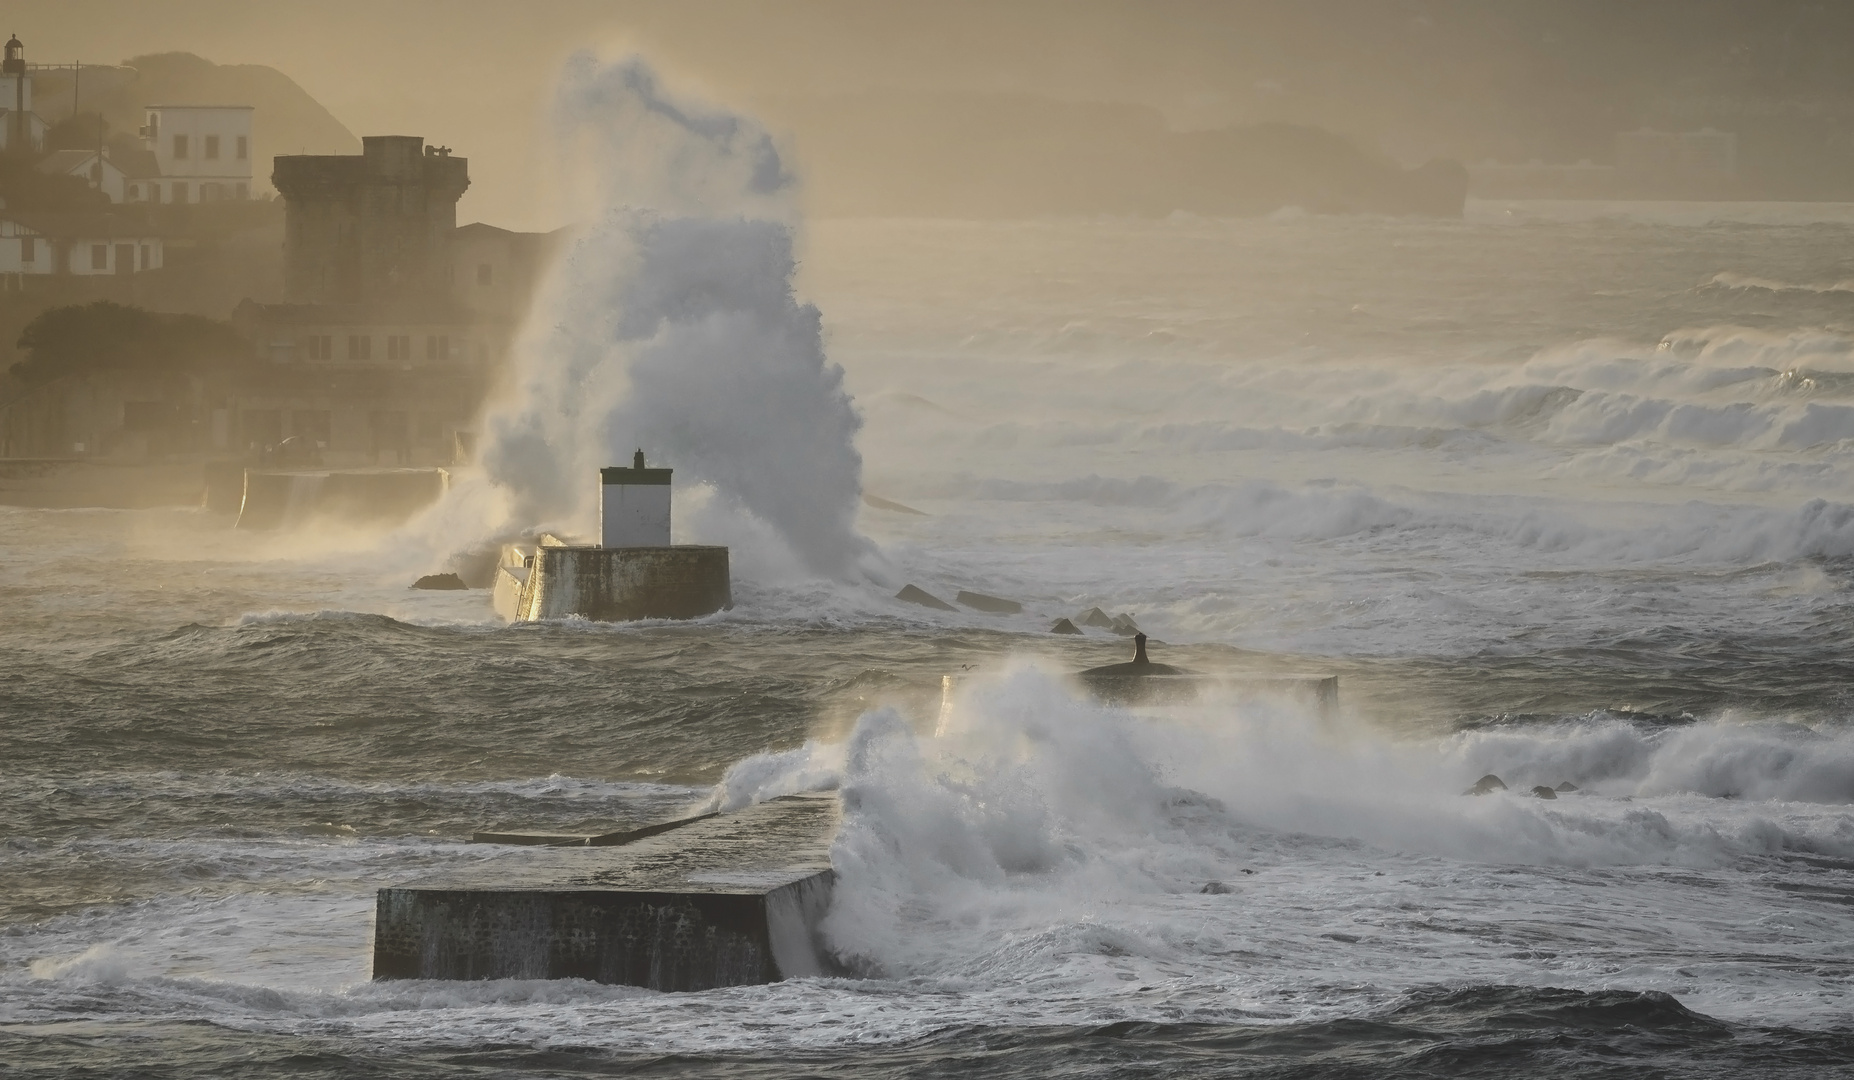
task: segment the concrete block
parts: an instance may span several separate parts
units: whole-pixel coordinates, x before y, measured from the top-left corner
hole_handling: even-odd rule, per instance
[[[925,591],[909,583],[894,598],[910,603],[943,611],[958,611],[954,606]]]
[[[834,794],[779,798],[732,814],[712,816],[617,848],[525,847],[456,873],[381,889],[377,895],[373,969],[375,979],[579,978],[670,991],[692,991],[835,973],[839,970],[820,941],[818,927],[828,907],[833,880],[827,851],[841,816]]]
[[[988,595],[962,590],[957,594],[956,599],[959,604],[984,612],[999,614],[1017,614],[1022,612],[1022,603]]]
[[[546,536],[534,545],[507,545],[494,588],[497,611],[512,622],[578,617],[599,621],[625,621],[650,618],[685,619],[708,615],[732,605],[727,547],[686,545],[663,547],[613,548],[564,545]]]

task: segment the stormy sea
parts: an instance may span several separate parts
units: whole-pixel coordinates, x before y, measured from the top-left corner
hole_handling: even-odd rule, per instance
[[[483,591],[410,591],[459,533],[469,491],[394,532],[242,532],[201,508],[0,512],[0,1071],[10,1076],[1382,1076],[1818,1077],[1854,1068],[1854,279],[1854,206],[1474,202],[1462,221],[1280,215],[1254,220],[816,221],[769,230],[723,216],[688,234],[668,215],[622,225],[637,244],[624,303],[708,314],[647,332],[585,447],[549,428],[546,386],[516,391],[487,472],[575,468],[647,436],[678,473],[676,536],[734,547],[733,609],[689,623],[501,622]],[[486,857],[473,829],[597,831],[656,821],[713,799],[718,788],[752,798],[833,788],[856,791],[831,857],[838,878],[824,936],[857,975],[679,994],[575,981],[370,981],[374,890]],[[1137,620],[1159,660],[1199,670],[1337,674],[1337,710],[1266,700],[1142,710],[1088,700],[1063,675],[1128,657],[1127,639],[1103,629],[1055,637],[1051,624],[1095,606]],[[738,334],[829,383],[822,398],[723,372]],[[963,588],[1022,601],[1021,614],[931,610],[891,598],[907,582],[947,599]],[[716,229],[771,276],[744,284],[690,253],[714,250]],[[571,492],[533,512],[590,531]],[[846,478],[864,502],[844,531],[828,527]],[[696,437],[668,418],[697,416],[725,430]],[[725,476],[728,457],[761,456],[746,480]],[[1491,772],[1505,791],[1462,793]]]

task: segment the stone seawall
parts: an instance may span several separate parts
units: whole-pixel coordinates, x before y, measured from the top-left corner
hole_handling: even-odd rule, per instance
[[[834,973],[838,969],[817,937],[834,881],[827,852],[840,816],[835,795],[777,798],[735,813],[706,817],[618,848],[517,848],[461,873],[380,889],[377,897],[373,971],[376,979],[578,978],[669,991],[691,991]]]

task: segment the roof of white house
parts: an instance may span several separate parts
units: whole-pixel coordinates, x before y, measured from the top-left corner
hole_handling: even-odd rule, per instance
[[[97,154],[95,149],[66,149],[54,151],[38,163],[36,167],[39,171],[53,174],[66,173],[75,173],[88,167]]]

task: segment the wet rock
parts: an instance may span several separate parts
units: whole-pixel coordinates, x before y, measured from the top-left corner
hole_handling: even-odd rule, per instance
[[[442,573],[422,576],[409,587],[413,589],[430,590],[463,590],[469,588],[457,573]]]
[[[1079,635],[1083,633],[1072,621],[1066,618],[1060,618],[1050,627],[1050,633],[1060,635]]]
[[[1567,781],[1557,786],[1555,791],[1559,793],[1568,793],[1581,791],[1577,786]]]
[[[954,606],[911,584],[907,584],[895,597],[896,599],[926,607],[950,612],[959,610]]]
[[[1551,787],[1544,785],[1539,785],[1532,788],[1530,793],[1536,798],[1555,800],[1557,797],[1557,792]]]
[[[1487,774],[1482,777],[1470,788],[1465,791],[1463,795],[1483,795],[1507,789],[1507,785],[1495,774]]]
[[[1093,607],[1077,616],[1074,621],[1078,626],[1112,629],[1114,625],[1113,617],[1108,616],[1100,607]]]
[[[957,594],[956,599],[958,603],[983,612],[999,614],[1017,614],[1022,612],[1022,605],[1015,601],[962,590]]]
[[[1213,880],[1205,884],[1199,891],[1203,894],[1221,895],[1230,894],[1235,891],[1232,887],[1220,881]]]
[[[1330,932],[1319,935],[1323,938],[1339,942],[1351,944],[1359,942],[1360,936],[1351,934],[1335,932]]]

